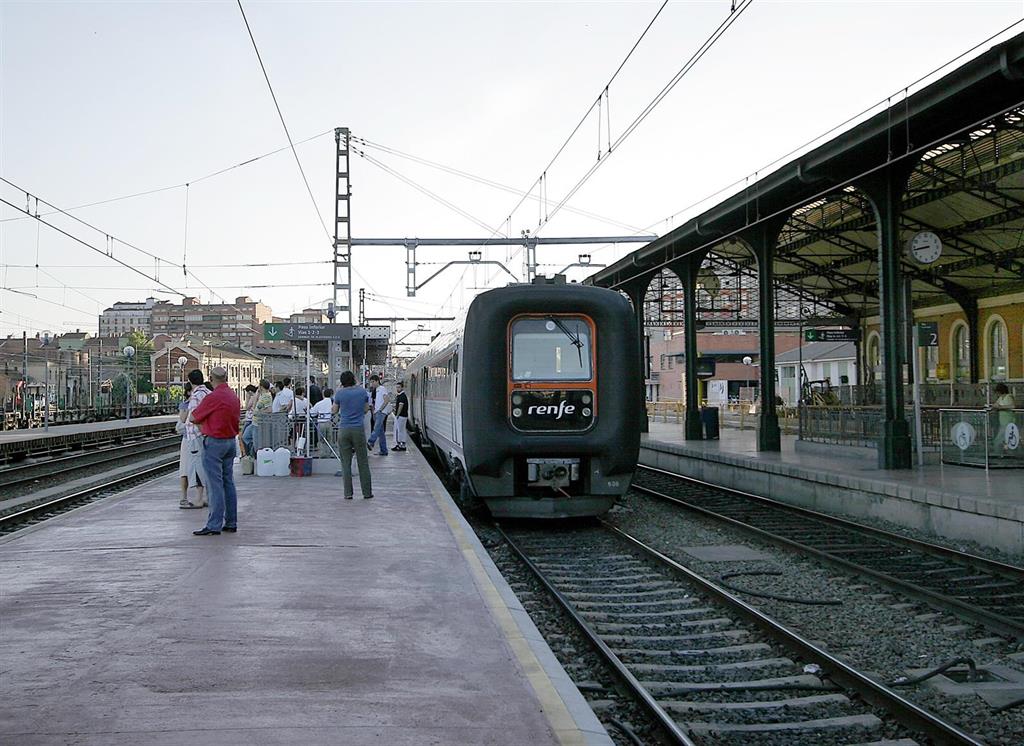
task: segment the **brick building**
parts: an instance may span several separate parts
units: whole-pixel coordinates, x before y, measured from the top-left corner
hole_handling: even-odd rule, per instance
[[[208,339],[222,340],[244,349],[251,349],[257,340],[262,339],[262,324],[272,321],[273,315],[270,307],[247,296],[238,296],[233,303],[202,304],[194,297],[184,298],[181,304],[159,304],[153,308],[151,320],[151,335],[167,335],[176,339],[189,335],[196,335]]]
[[[141,302],[117,302],[103,311],[99,317],[99,336],[110,336],[125,335],[133,331],[139,331],[148,336],[151,334],[151,320],[152,312],[155,307],[169,305],[168,301],[150,297]]]
[[[208,378],[211,368],[221,366],[227,370],[229,386],[242,398],[245,385],[258,385],[263,375],[263,360],[253,353],[223,342],[204,342],[198,339],[173,341],[158,337],[159,344],[152,355],[150,362],[152,380],[155,387],[182,386],[190,371],[198,369]]]

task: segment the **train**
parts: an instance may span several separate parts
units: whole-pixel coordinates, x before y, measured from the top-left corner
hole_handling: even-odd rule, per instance
[[[435,453],[465,500],[480,499],[495,518],[569,518],[600,515],[608,511],[629,487],[637,464],[642,418],[642,384],[635,319],[630,301],[617,291],[565,282],[564,275],[494,289],[478,295],[450,328],[438,334],[406,370],[404,376],[410,401],[409,429],[422,449]]]

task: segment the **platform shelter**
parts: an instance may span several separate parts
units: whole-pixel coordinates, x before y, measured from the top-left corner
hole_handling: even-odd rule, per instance
[[[856,437],[876,445],[880,469],[907,469],[919,461],[914,449],[937,451],[958,420],[953,410],[987,411],[999,397],[1003,383],[1024,407],[1024,34],[996,45],[918,89],[901,91],[842,131],[764,175],[752,178],[723,201],[587,279],[587,283],[622,291],[633,303],[648,380],[653,374],[646,338],[653,331],[682,335],[684,433],[687,440],[701,440],[700,338],[713,329],[756,329],[759,341],[757,380],[757,446],[761,451],[779,451],[782,431],[776,396],[775,339],[780,330],[846,332],[856,345],[857,373],[824,402],[812,400],[804,370],[798,371],[801,395],[796,414],[805,438],[845,445],[852,436],[842,429],[856,420]],[[1013,414],[1017,428],[1024,424],[1024,411]],[[971,426],[980,444],[982,421]]]

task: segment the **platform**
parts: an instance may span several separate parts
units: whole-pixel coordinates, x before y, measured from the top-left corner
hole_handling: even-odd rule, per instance
[[[964,539],[1011,553],[1024,554],[1024,475],[1018,470],[989,470],[931,463],[909,470],[881,470],[867,461],[796,451],[795,436],[783,435],[781,452],[758,452],[755,430],[722,429],[720,441],[685,441],[681,425],[652,422],[641,443],[640,463],[829,513],[878,518],[951,539]]]
[[[0,658],[0,742],[21,744],[418,744],[609,744],[613,743],[555,658],[420,454],[412,451],[371,458],[376,499],[343,501],[340,478],[239,478],[239,533],[194,538],[206,511],[178,509],[177,477],[165,478],[0,539],[2,574]]]
[[[40,454],[55,450],[62,450],[91,443],[104,442],[147,435],[164,430],[172,434],[174,424],[178,419],[177,415],[158,415],[147,417],[134,418],[130,421],[119,420],[51,426],[47,429],[35,428],[0,431],[0,461],[26,454]]]

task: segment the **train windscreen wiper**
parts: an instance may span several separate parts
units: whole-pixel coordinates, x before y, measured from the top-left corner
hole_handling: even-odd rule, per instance
[[[567,337],[573,346],[577,348],[580,368],[583,369],[582,353],[583,343],[580,337],[578,321],[577,324],[577,329],[575,334],[559,319],[552,317],[548,317]]]

